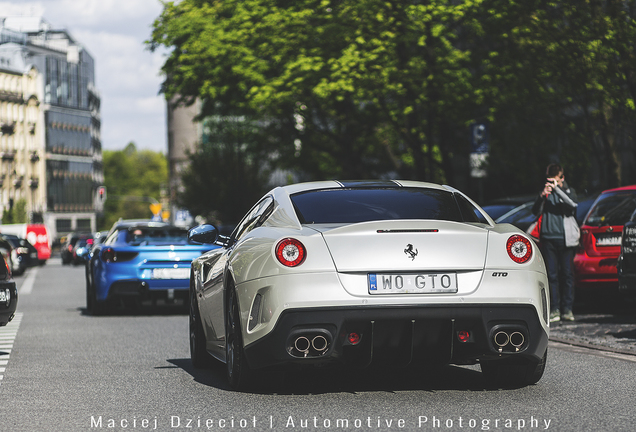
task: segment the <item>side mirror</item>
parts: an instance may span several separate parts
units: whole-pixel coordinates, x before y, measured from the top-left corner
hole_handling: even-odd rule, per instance
[[[188,239],[190,242],[202,244],[212,244],[216,242],[219,236],[218,230],[215,226],[208,224],[204,224],[193,228],[189,230],[188,235]]]

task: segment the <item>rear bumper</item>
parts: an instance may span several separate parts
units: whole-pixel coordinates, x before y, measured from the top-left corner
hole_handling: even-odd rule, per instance
[[[618,256],[591,257],[581,254],[576,254],[573,261],[576,286],[580,288],[607,288],[616,287],[618,283],[617,266]]]
[[[287,364],[305,364],[338,363],[359,367],[382,365],[394,367],[431,363],[444,364],[470,364],[482,359],[493,359],[507,357],[516,357],[539,362],[548,345],[548,335],[533,305],[496,304],[492,305],[464,306],[366,307],[340,307],[285,310],[271,333],[245,347],[246,358],[252,369]],[[469,335],[467,342],[461,342],[458,336],[459,331],[467,331]],[[353,344],[348,337],[352,333],[360,335],[359,343]],[[497,334],[500,342],[505,343],[499,347],[494,339]],[[514,343],[506,341],[513,333]]]
[[[170,301],[177,299],[184,300],[188,299],[189,293],[189,280],[156,280],[148,281],[135,279],[129,280],[119,280],[111,284],[107,294],[107,300],[118,300],[122,299],[135,300],[156,300],[160,299]]]
[[[9,290],[9,303],[4,302],[0,302],[0,326],[4,326],[13,319],[17,306],[18,298],[18,294],[16,285],[14,281],[5,281],[0,283],[0,290]]]

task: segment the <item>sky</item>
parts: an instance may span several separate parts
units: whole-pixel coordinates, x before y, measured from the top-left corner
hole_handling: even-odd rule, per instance
[[[95,76],[96,86],[101,96],[101,126],[102,148],[106,150],[122,150],[130,141],[134,142],[139,150],[150,150],[167,153],[166,111],[165,101],[159,91],[162,80],[160,69],[164,61],[165,51],[152,53],[146,48],[144,41],[150,38],[152,24],[162,11],[160,0],[17,0],[7,1],[0,0],[0,16],[19,15],[41,16],[55,29],[66,29],[77,42],[86,48],[96,62]]]

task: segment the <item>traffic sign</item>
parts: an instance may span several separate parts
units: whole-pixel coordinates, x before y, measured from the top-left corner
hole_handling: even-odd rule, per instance
[[[162,204],[160,203],[154,203],[150,205],[150,209],[153,215],[157,215],[161,212],[162,206]]]

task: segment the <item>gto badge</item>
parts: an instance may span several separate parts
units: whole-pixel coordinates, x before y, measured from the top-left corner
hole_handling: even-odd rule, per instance
[[[404,253],[408,255],[413,261],[418,254],[418,250],[416,248],[414,251],[414,248],[412,244],[407,244],[407,246],[404,250]]]

